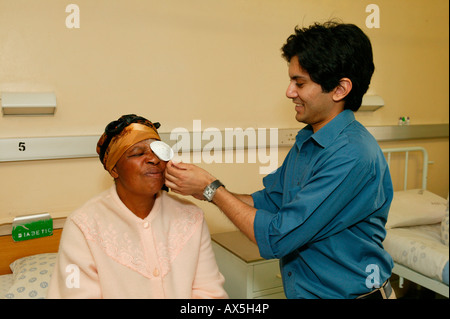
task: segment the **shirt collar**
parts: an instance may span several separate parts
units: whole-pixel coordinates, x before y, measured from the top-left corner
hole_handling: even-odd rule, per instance
[[[350,110],[345,110],[340,113],[333,119],[318,131],[314,134],[310,125],[308,125],[299,132],[297,136],[297,142],[303,143],[307,139],[310,137],[312,138],[320,145],[324,148],[331,144],[340,133],[346,127],[355,120],[354,112]]]

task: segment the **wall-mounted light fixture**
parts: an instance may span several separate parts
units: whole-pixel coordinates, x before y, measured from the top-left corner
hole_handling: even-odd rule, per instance
[[[378,109],[383,106],[384,106],[384,101],[382,97],[377,95],[364,95],[362,100],[362,104],[359,110],[360,111],[374,111]]]
[[[2,92],[1,97],[1,103],[3,115],[54,115],[56,108],[56,97],[54,93],[38,93],[6,92]]]

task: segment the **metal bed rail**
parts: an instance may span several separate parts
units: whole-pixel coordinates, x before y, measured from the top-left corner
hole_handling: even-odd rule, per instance
[[[407,190],[408,172],[408,168],[409,152],[421,152],[423,156],[422,177],[422,190],[426,190],[427,186],[427,182],[428,166],[429,162],[428,157],[428,153],[425,148],[421,147],[402,147],[400,148],[390,148],[382,149],[383,153],[385,153],[387,157],[387,161],[389,168],[391,165],[391,153],[405,153],[404,179],[403,182],[403,190]]]

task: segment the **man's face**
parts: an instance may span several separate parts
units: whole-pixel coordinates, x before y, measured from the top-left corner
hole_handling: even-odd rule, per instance
[[[296,115],[296,120],[303,123],[312,125],[314,132],[316,132],[343,110],[337,106],[336,106],[332,98],[334,93],[334,89],[328,93],[324,93],[320,85],[312,81],[308,73],[303,69],[299,63],[298,57],[294,56],[289,63],[289,72],[290,82],[286,92],[286,96],[291,99],[295,105]]]
[[[139,195],[154,195],[161,189],[164,183],[164,173],[167,162],[160,160],[153,152],[150,147],[150,142],[154,140],[144,140],[146,141],[139,142],[130,147],[121,157],[112,171],[111,175],[115,178],[118,185],[116,185],[130,194]]]

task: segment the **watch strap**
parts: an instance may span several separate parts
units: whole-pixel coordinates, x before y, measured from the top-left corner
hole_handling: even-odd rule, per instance
[[[216,180],[210,184],[210,188],[211,187],[215,189],[217,189],[221,186],[225,186],[218,180]]]

